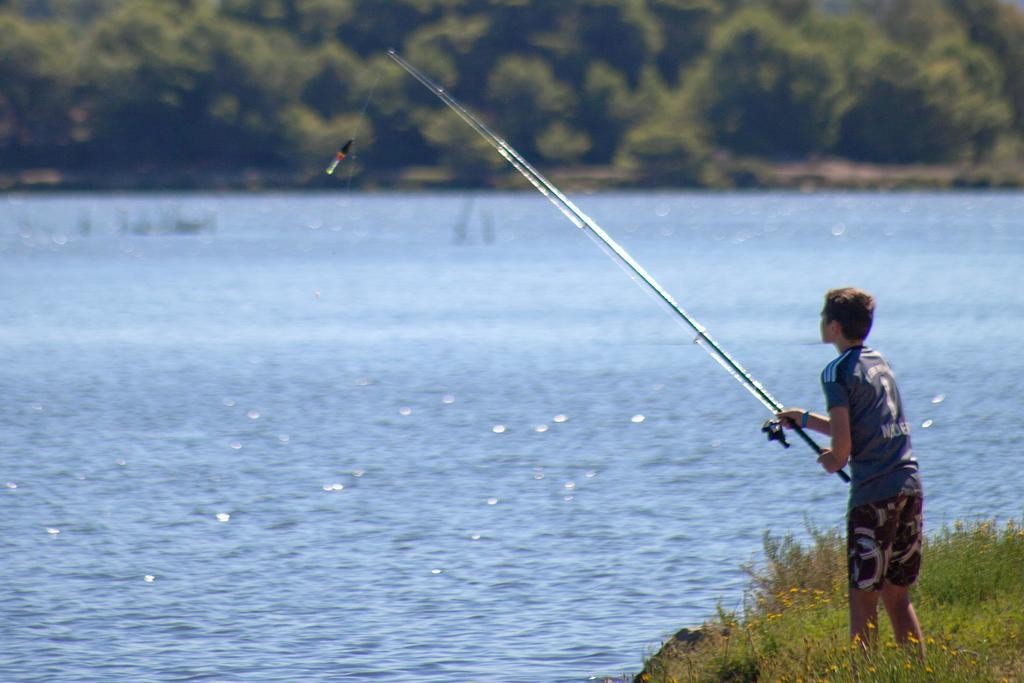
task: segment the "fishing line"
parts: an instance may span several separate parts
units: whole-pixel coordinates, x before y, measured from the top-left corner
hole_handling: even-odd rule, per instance
[[[358,139],[358,135],[360,131],[361,125],[365,119],[368,106],[371,100],[380,79],[379,72],[373,82],[366,98],[360,111],[352,139],[353,143]],[[350,191],[352,182],[354,176],[355,164],[350,164],[349,171],[346,187],[346,191]],[[354,159],[359,157],[353,154]]]
[[[474,114],[465,108],[447,92],[391,49],[388,56],[441,100],[465,122],[492,145],[500,155],[504,158],[575,225],[587,234],[642,287],[674,313],[678,321],[697,334],[694,342],[709,354],[763,405],[774,414],[783,410],[784,406],[776,399],[735,360],[717,344],[704,327],[687,313],[660,284],[590,217],[581,210],[502,138],[495,133]],[[788,447],[778,423],[770,420],[763,428],[771,440],[779,440]],[[794,431],[819,455],[824,451],[799,425],[792,424]],[[840,469],[836,474],[848,482],[850,477]]]

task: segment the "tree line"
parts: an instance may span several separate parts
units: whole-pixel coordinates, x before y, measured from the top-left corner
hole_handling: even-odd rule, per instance
[[[326,164],[341,141],[358,136],[362,173],[385,173],[411,166],[439,166],[468,183],[493,170],[500,160],[460,122],[385,56],[392,46],[480,114],[528,157],[551,166],[606,165],[666,183],[701,184],[716,156],[784,161],[830,156],[877,163],[977,162],[1024,159],[1024,12],[997,0],[474,0],[0,0],[0,168],[58,168],[88,172],[186,169],[198,171],[248,167],[296,171]]]

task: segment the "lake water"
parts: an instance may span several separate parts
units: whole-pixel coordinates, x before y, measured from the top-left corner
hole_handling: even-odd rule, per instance
[[[768,414],[598,249],[537,194],[405,195],[334,194],[0,197],[0,611],[0,681],[579,681],[634,672],[665,637],[724,608],[740,609],[748,582],[739,565],[759,559],[763,533],[806,535],[805,526],[839,527],[845,510],[846,485],[821,471],[807,447],[768,444],[758,429]],[[929,531],[960,518],[1021,517],[1020,340],[1024,333],[1024,194],[640,194],[581,195],[577,201],[634,255],[719,342],[784,403],[822,410],[818,375],[835,350],[815,342],[823,291],[846,283],[868,288],[880,299],[871,344],[886,353],[897,372],[926,486]],[[215,231],[160,235],[160,226],[215,218]]]

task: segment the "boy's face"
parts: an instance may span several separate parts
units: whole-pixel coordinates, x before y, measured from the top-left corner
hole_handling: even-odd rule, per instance
[[[835,343],[837,334],[839,329],[839,325],[837,321],[829,321],[824,312],[822,312],[820,322],[820,330],[822,343]]]

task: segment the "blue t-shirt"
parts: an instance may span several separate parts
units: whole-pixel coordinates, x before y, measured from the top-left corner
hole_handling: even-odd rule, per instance
[[[852,445],[850,460],[851,475],[850,508],[900,495],[923,495],[917,462],[912,453],[909,428],[892,371],[882,354],[867,347],[855,346],[845,351],[822,371],[821,380],[828,408],[848,407]]]

